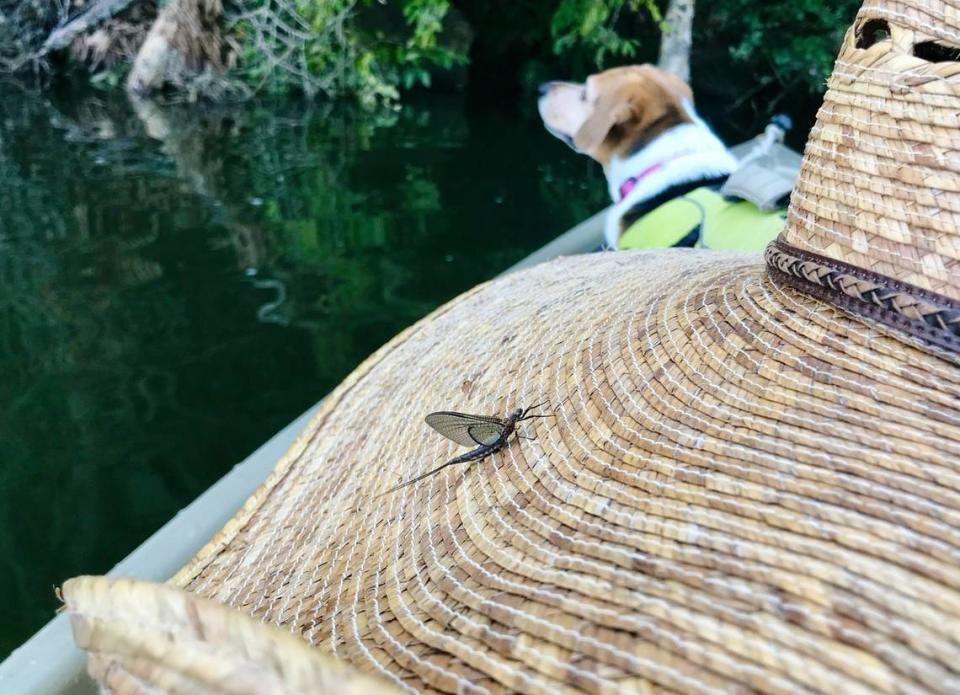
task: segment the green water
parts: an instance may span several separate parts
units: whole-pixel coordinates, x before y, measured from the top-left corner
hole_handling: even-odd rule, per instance
[[[446,300],[503,270],[606,203],[601,171],[548,136],[533,113],[512,106],[478,112],[452,100],[407,103],[401,111],[371,114],[344,105],[309,107],[299,103],[264,104],[236,110],[134,109],[125,101],[74,95],[42,98],[0,91],[0,559],[0,658],[54,615],[54,586],[79,573],[103,573],[246,455],[330,390],[364,357],[404,327]]]

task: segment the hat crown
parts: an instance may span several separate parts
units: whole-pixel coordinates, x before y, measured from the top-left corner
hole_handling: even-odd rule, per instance
[[[791,201],[788,222],[779,240],[797,248],[937,295],[949,305],[960,298],[960,0],[916,1],[867,0],[845,38],[805,153],[804,163]]]

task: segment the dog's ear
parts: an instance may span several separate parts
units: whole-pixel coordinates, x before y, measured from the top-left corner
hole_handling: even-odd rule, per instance
[[[623,94],[623,90],[617,90],[600,96],[591,113],[574,135],[573,142],[578,151],[588,153],[596,149],[605,140],[611,129],[634,118],[636,107],[631,97]]]
[[[689,101],[693,104],[693,93],[691,87],[677,75],[655,67],[651,65],[644,65],[639,67],[644,71],[645,76],[660,85],[665,92],[676,100],[679,105],[684,101]]]
[[[693,96],[690,86],[678,77],[646,63],[645,65],[626,67],[627,76],[613,89],[601,95],[591,113],[574,136],[573,143],[578,152],[593,153],[607,140],[614,128],[621,125],[624,137],[645,142],[667,128],[690,120],[684,101],[692,102]],[[616,146],[615,138],[607,144]]]

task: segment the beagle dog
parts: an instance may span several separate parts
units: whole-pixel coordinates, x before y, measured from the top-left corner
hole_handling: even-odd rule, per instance
[[[584,83],[548,82],[540,85],[539,112],[548,131],[566,143],[577,152],[588,155],[603,166],[614,205],[609,210],[605,225],[606,246],[615,249],[620,246],[621,236],[638,220],[671,199],[705,187],[719,187],[737,167],[737,160],[694,110],[692,90],[683,80],[650,64],[614,68],[588,77]],[[693,245],[692,239],[667,241],[665,245]]]

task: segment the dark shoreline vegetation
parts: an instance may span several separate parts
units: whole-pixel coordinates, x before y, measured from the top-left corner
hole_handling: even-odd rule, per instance
[[[238,100],[266,94],[300,94],[309,99],[350,98],[365,104],[396,104],[414,91],[459,92],[474,100],[531,100],[538,82],[549,79],[577,79],[608,66],[657,60],[667,0],[579,0],[455,2],[444,0],[79,0],[69,4],[38,0],[10,0],[0,11],[0,72],[34,83],[85,81],[105,90],[128,88],[140,94],[164,95],[179,100]],[[697,0],[692,39],[692,84],[699,99],[724,104],[723,121],[735,123],[739,140],[759,131],[774,112],[788,111],[801,124],[810,124],[843,34],[861,3],[857,0],[828,3],[823,0]]]

